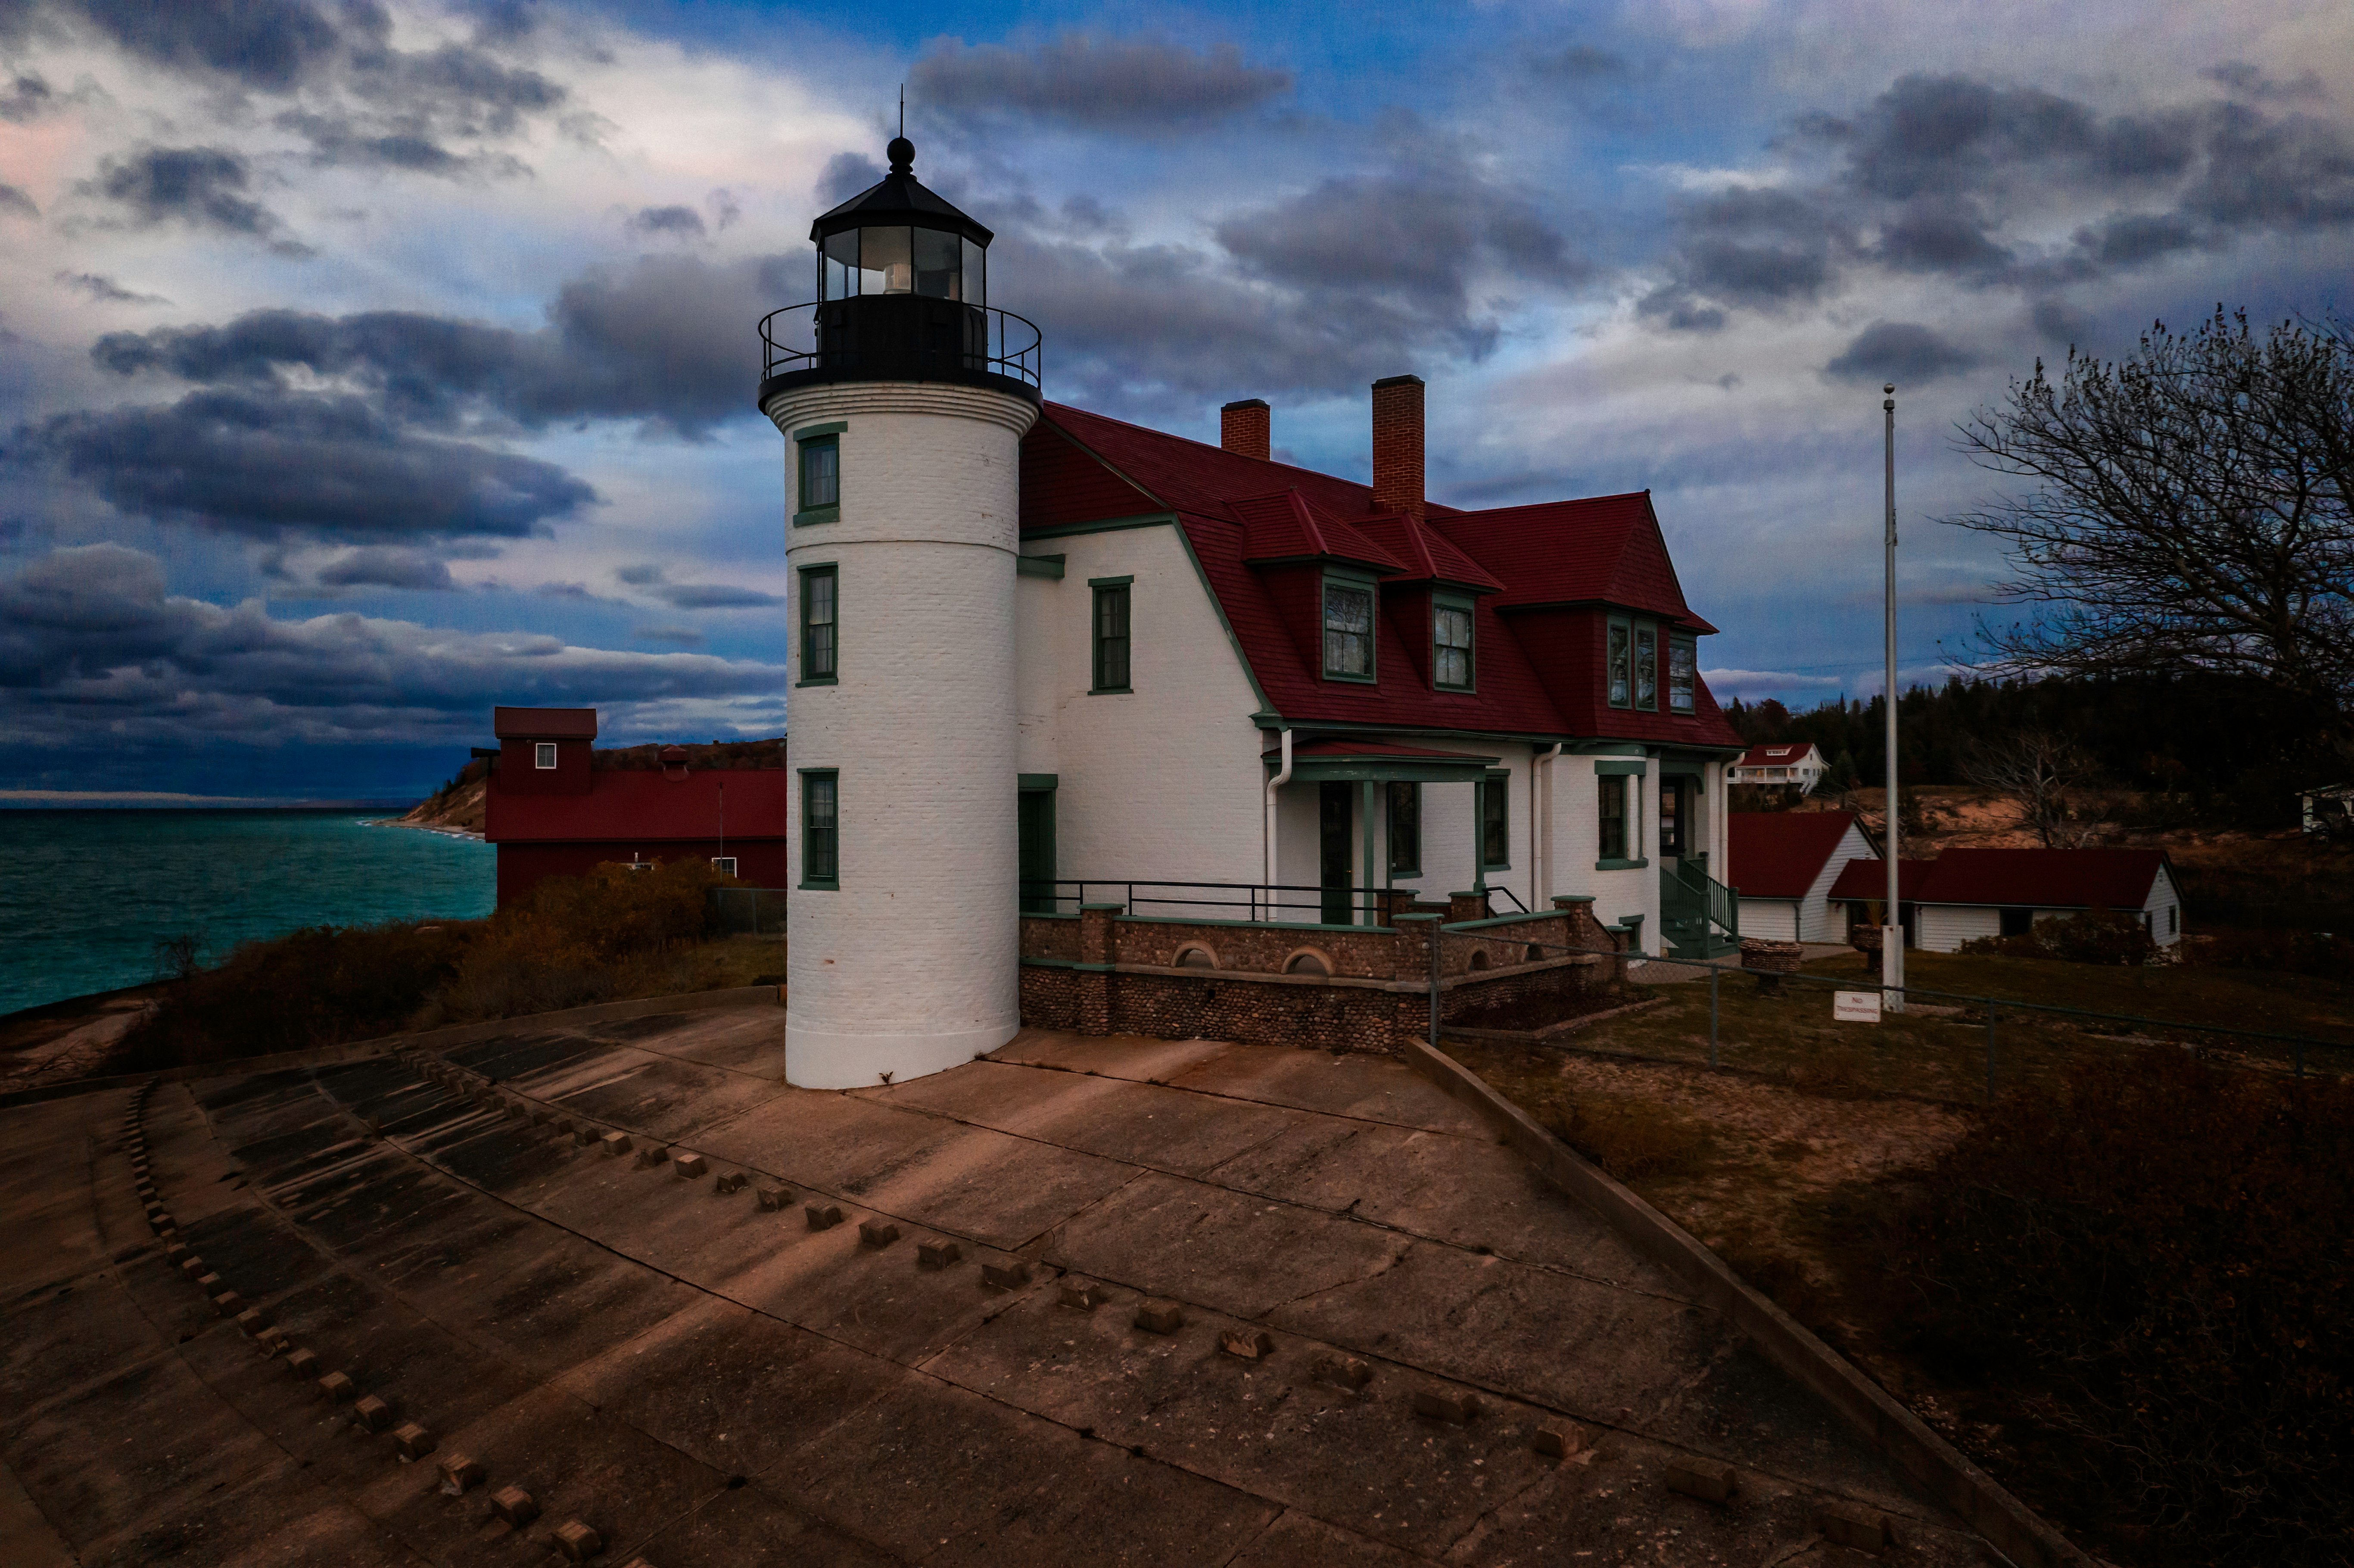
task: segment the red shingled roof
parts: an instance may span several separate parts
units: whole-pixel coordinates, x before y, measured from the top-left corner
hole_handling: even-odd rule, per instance
[[[1786,767],[1796,764],[1814,747],[1812,742],[1785,743],[1763,744],[1750,747],[1742,757],[1738,765],[1744,768]]]
[[[620,848],[722,837],[746,840],[783,838],[787,832],[787,773],[782,769],[693,769],[683,774],[674,767],[669,769],[599,769],[593,773],[590,791],[582,794],[507,793],[493,788],[486,799],[485,840],[492,842],[606,842]]]
[[[1840,901],[1877,901],[1885,899],[1886,874],[1884,860],[1850,860],[1837,877],[1828,897]],[[1900,902],[1918,902],[1922,885],[1935,861],[1904,859],[1898,862]],[[1742,874],[1736,863],[1735,875]]]
[[[2045,849],[1947,849],[1932,863],[1935,869],[1921,897],[1928,903],[2060,908],[2140,909],[2147,902],[2158,872],[2170,864],[2162,850],[2120,848]]]
[[[1243,499],[1232,503],[1233,510],[1246,526],[1244,560],[1254,563],[1320,558],[1339,559],[1372,567],[1385,574],[1405,570],[1403,564],[1352,524],[1317,507],[1295,486],[1278,493]]]
[[[594,708],[545,708],[513,706],[493,706],[493,732],[495,737],[543,740],[566,739],[594,739],[598,733],[598,710]]]
[[[1164,511],[1175,515],[1270,708],[1293,725],[1325,722],[1505,734],[1644,740],[1715,747],[1740,744],[1702,683],[1697,683],[1692,715],[1609,709],[1598,689],[1599,651],[1577,648],[1547,609],[1501,619],[1499,603],[1619,605],[1697,631],[1713,630],[1685,607],[1646,495],[1470,514],[1432,503],[1426,539],[1374,507],[1371,487],[1048,403],[1022,445],[1022,525],[1024,533]],[[1437,692],[1422,672],[1427,654],[1406,647],[1397,615],[1381,614],[1375,632],[1376,683],[1326,681],[1315,664],[1316,630],[1288,625],[1267,578],[1251,565],[1280,530],[1321,538],[1326,555],[1379,556],[1394,583],[1435,577],[1499,589],[1479,595],[1475,609],[1476,692]]]
[[[1856,819],[1851,812],[1730,812],[1727,817],[1733,875],[1744,897],[1803,899]]]

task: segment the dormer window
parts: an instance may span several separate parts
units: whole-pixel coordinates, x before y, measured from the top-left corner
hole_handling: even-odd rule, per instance
[[[1691,636],[1671,632],[1669,641],[1669,657],[1668,676],[1669,707],[1671,713],[1688,715],[1695,712],[1696,670],[1696,641]]]
[[[1657,628],[1646,622],[1635,625],[1635,706],[1641,711],[1657,711],[1659,705],[1659,641]]]
[[[1632,630],[1630,621],[1614,617],[1607,622],[1606,663],[1608,704],[1611,707],[1627,708],[1632,706]]]
[[[1435,595],[1433,602],[1433,683],[1439,690],[1469,692],[1474,688],[1473,610],[1469,601]]]
[[[1327,576],[1323,585],[1322,624],[1323,674],[1326,679],[1371,683],[1375,679],[1373,643],[1376,593],[1371,581]]]

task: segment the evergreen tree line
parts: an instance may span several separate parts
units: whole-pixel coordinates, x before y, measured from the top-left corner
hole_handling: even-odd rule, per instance
[[[2099,785],[2141,793],[2152,825],[2199,822],[2265,830],[2297,821],[2296,790],[2354,775],[2334,741],[2335,706],[2301,699],[2255,679],[2200,672],[2167,675],[2016,680],[1950,679],[1941,686],[1914,685],[1899,698],[1899,779],[1904,786],[1965,784],[1967,760],[1979,749],[2000,749],[2025,733],[2039,731],[2064,737],[2085,754]],[[1779,701],[1724,704],[1725,716],[1748,743],[1812,741],[1831,768],[1823,788],[1875,787],[1885,779],[1883,701],[1840,698],[1795,715]]]

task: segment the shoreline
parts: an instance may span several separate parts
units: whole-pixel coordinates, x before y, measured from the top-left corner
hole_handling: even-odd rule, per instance
[[[396,827],[474,842],[486,842],[483,833],[478,831],[409,821],[405,818],[366,819],[366,825]]]

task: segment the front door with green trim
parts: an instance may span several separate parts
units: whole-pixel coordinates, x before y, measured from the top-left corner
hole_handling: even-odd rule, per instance
[[[1352,786],[1344,782],[1327,781],[1319,786],[1320,822],[1320,885],[1322,891],[1320,918],[1324,924],[1341,925],[1352,922]]]
[[[1024,914],[1052,914],[1056,911],[1055,821],[1055,790],[1024,789],[1018,795],[1018,873],[1021,889],[1020,908]]]

